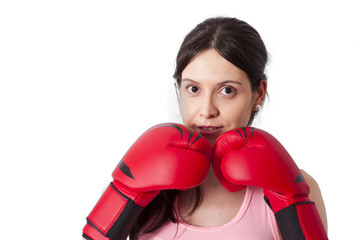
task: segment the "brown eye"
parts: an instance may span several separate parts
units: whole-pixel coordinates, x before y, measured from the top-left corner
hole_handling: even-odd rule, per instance
[[[192,93],[197,93],[199,91],[198,87],[194,86],[189,86],[188,89],[189,92]]]
[[[225,88],[224,90],[226,94],[231,94],[233,91],[233,89],[229,88]]]
[[[222,94],[227,95],[234,94],[236,92],[234,88],[230,87],[224,87],[221,91]]]

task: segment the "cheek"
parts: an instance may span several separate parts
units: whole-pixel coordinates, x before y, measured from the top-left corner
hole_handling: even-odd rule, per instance
[[[191,109],[191,104],[185,99],[181,97],[180,96],[179,104],[181,116],[185,125],[187,125],[189,121],[191,121],[192,112],[194,111],[192,107]]]
[[[223,118],[228,124],[231,128],[240,127],[244,127],[247,125],[250,118],[252,107],[252,105],[250,101],[244,101],[240,102],[235,102],[232,104],[225,104],[222,108],[222,116]]]

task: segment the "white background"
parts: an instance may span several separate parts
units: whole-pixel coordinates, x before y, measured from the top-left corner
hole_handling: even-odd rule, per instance
[[[359,216],[359,139],[359,98],[360,15],[355,1],[134,1],[81,1],[77,0],[53,1],[13,1],[0,2],[0,115],[0,222],[2,239],[80,239],[86,217],[111,179],[111,173],[125,152],[143,131],[157,123],[172,121],[179,121],[176,98],[172,85],[176,54],[184,36],[197,24],[206,18],[221,15],[235,17],[246,21],[260,32],[271,56],[268,72],[269,98],[255,125],[268,131],[280,140],[298,164],[316,179],[321,188],[327,209],[330,239],[353,239],[358,236]]]

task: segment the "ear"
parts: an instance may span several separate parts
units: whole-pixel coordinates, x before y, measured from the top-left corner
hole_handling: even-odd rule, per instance
[[[262,106],[265,100],[266,95],[267,91],[267,81],[268,80],[264,79],[260,81],[260,84],[258,89],[254,94],[254,96],[253,111],[258,111],[257,105],[258,105]]]

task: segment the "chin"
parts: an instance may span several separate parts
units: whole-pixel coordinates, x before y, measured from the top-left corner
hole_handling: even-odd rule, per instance
[[[204,136],[204,138],[208,140],[208,141],[211,145],[212,146],[213,146],[217,139],[221,134],[214,136]]]

